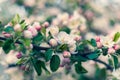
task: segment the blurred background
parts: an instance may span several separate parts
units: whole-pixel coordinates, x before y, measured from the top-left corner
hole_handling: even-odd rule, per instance
[[[21,18],[25,19],[28,24],[30,24],[36,21],[42,22],[47,21],[52,24],[57,24],[59,23],[58,19],[66,19],[67,15],[73,16],[72,15],[76,12],[80,15],[81,15],[84,22],[84,25],[81,26],[81,35],[83,35],[85,39],[88,39],[93,38],[98,35],[111,35],[116,32],[119,31],[120,31],[120,0],[0,0],[0,20],[1,22],[0,27],[0,31],[1,31],[3,26],[7,24],[15,15],[15,14],[19,14],[21,17]],[[25,75],[30,73],[25,73],[21,70],[18,69],[20,68],[12,67],[8,68],[8,64],[14,63],[16,59],[16,61],[17,61],[16,57],[11,53],[7,55],[3,54],[2,50],[1,49],[0,60],[0,80],[30,80],[29,78],[31,77],[35,79],[33,80],[41,80],[39,79],[46,80],[66,80],[64,79],[73,80],[111,80],[108,78],[112,77],[109,75],[109,71],[107,71],[105,70],[103,65],[99,65],[91,61],[84,63],[84,66],[87,68],[88,72],[87,74],[83,75],[78,75],[73,71],[69,72],[71,73],[66,75],[66,74],[64,69],[58,69],[60,70],[50,75],[42,74],[42,76],[37,76],[35,73],[35,77],[31,76]],[[106,58],[102,57],[101,58],[99,58],[105,61],[106,61]],[[90,64],[85,64],[88,63]]]

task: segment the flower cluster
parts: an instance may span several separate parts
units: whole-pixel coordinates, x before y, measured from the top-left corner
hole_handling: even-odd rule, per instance
[[[10,50],[14,50],[18,52],[16,56],[19,60],[18,59],[17,65],[23,70],[29,70],[34,68],[39,76],[40,75],[42,74],[41,69],[43,69],[48,73],[50,73],[46,66],[48,66],[44,63],[50,63],[50,68],[52,72],[53,72],[57,71],[59,67],[64,67],[68,70],[70,70],[73,64],[75,67],[75,69],[77,73],[85,73],[88,71],[82,66],[82,62],[84,62],[90,60],[95,60],[101,55],[105,56],[108,55],[113,57],[112,61],[115,63],[111,66],[116,69],[118,66],[118,58],[117,57],[120,53],[120,47],[117,43],[118,40],[120,36],[120,33],[118,32],[115,34],[113,38],[105,37],[101,36],[97,36],[95,39],[93,38],[90,40],[83,40],[80,34],[80,30],[82,32],[83,27],[81,26],[85,26],[85,20],[78,12],[74,12],[73,15],[70,15],[66,13],[58,15],[57,18],[53,19],[52,23],[47,22],[38,23],[40,22],[35,22],[32,24],[26,24],[25,20],[21,20],[18,14],[17,16],[16,14],[15,18],[4,27],[4,31],[2,33],[5,38],[2,42],[3,43],[2,47],[5,53],[9,53]],[[61,60],[60,59],[61,55],[58,55],[61,53],[62,55],[62,63],[60,62]],[[92,45],[92,49],[88,47]],[[57,21],[58,23],[54,22]],[[117,58],[117,61],[114,60],[116,60]]]

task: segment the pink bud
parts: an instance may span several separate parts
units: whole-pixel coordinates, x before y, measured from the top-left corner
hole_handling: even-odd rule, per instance
[[[33,26],[36,30],[40,30],[41,28],[40,24],[38,23],[40,22],[34,22]]]
[[[15,32],[16,31],[20,31],[18,32],[22,31],[21,25],[20,24],[16,24],[14,27]]]
[[[28,30],[32,32],[32,36],[36,36],[38,33],[36,29],[32,26],[28,26]]]
[[[6,38],[10,38],[12,35],[3,31],[2,33]]]
[[[46,28],[50,25],[49,24],[48,22],[44,22],[42,26]]]
[[[102,43],[100,42],[95,42],[97,43],[97,47],[100,48],[102,48]]]
[[[15,56],[19,59],[22,57],[22,53],[21,52],[17,52],[19,53]]]
[[[96,38],[96,42],[100,42],[100,37],[98,35]]]
[[[76,41],[80,41],[82,37],[80,36],[76,36],[74,40]]]
[[[72,57],[71,56],[70,52],[66,51],[63,52],[63,57],[66,58]]]
[[[57,46],[57,41],[54,39],[50,39],[49,44],[54,47],[55,46]]]
[[[116,50],[120,49],[120,46],[116,44],[115,44],[113,48]]]
[[[113,48],[109,48],[108,50],[108,54],[112,54],[116,52],[115,51]]]

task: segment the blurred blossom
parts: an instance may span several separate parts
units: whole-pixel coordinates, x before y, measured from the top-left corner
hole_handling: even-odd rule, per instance
[[[120,68],[117,69],[112,72],[112,74],[113,76],[119,80],[120,80]]]

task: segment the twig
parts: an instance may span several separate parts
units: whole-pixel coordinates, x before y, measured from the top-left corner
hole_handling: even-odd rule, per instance
[[[112,67],[108,64],[98,59],[93,59],[93,61],[100,63],[104,65],[105,65],[108,70],[113,71],[113,67]],[[33,48],[36,50],[40,51],[41,50],[45,50],[49,49],[49,48],[37,46],[38,45],[33,44]],[[86,56],[93,53],[94,52],[88,52],[84,54],[73,54],[77,56],[79,55],[84,57],[87,58]],[[15,65],[9,64],[8,68],[17,66]],[[0,37],[0,40],[8,40],[6,38],[2,37]],[[19,41],[16,41],[16,43],[21,44],[23,44]],[[11,65],[12,65],[12,66],[11,67]]]

